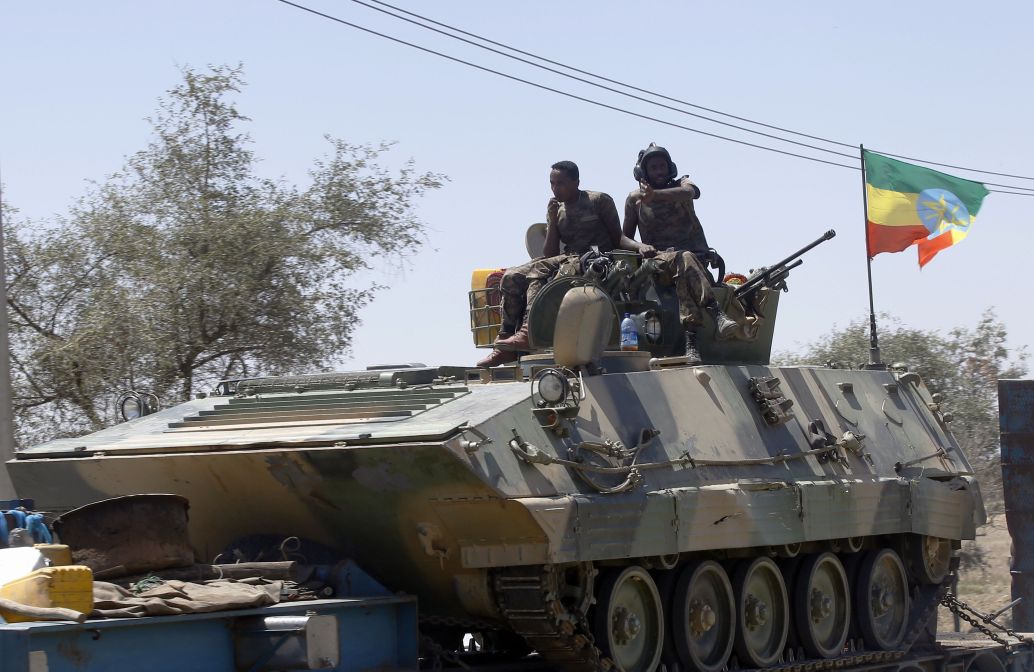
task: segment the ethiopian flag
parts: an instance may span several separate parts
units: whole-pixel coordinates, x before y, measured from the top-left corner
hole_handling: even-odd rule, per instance
[[[982,183],[963,179],[863,150],[866,179],[867,209],[867,244],[870,258],[882,252],[899,252],[914,244],[918,245],[919,265],[923,266],[939,252],[959,242],[965,238],[988,191]]]

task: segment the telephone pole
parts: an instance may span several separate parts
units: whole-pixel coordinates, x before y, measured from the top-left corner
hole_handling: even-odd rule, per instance
[[[6,466],[7,461],[14,459],[14,442],[10,364],[8,324],[6,270],[4,260],[5,252],[4,241],[2,175],[0,173],[0,500],[15,499],[16,494]]]

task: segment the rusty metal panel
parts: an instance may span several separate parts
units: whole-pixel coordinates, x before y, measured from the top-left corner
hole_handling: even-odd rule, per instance
[[[1029,632],[1034,621],[1034,599],[1030,599],[1034,594],[1034,573],[1014,570],[1010,571],[1011,579],[1011,594],[1013,600],[1021,597],[1025,598],[1012,609],[1012,617],[1013,627],[1022,632]]]
[[[1024,599],[1013,611],[1014,627],[1021,631],[1034,631],[1034,533],[1034,490],[1031,486],[1034,481],[1034,380],[1000,380],[998,384],[1001,461],[1006,519],[1013,542],[1011,563],[1012,597]]]
[[[998,393],[1000,430],[1003,435],[1022,434],[1034,434],[1034,380],[998,380]],[[1028,451],[1021,451],[1028,461],[1034,461],[1034,457]],[[1003,457],[1006,452],[1003,448]]]

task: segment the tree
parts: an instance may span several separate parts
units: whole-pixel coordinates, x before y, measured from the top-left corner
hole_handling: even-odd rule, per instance
[[[937,331],[905,327],[892,318],[882,316],[879,337],[882,360],[888,363],[901,362],[920,373],[928,388],[945,396],[944,406],[954,417],[951,430],[973,463],[989,509],[996,512],[1001,506],[1001,480],[998,435],[997,379],[1022,377],[1027,371],[1027,352],[1023,349],[1011,354],[1006,346],[1007,331],[992,309],[987,309],[973,329],[954,328],[945,335]],[[796,354],[784,354],[777,358],[782,365],[825,363],[840,366],[859,366],[869,360],[868,319],[859,319],[840,330],[833,331]]]
[[[258,177],[251,139],[242,129],[248,121],[231,100],[244,86],[241,68],[213,67],[204,72],[183,69],[183,81],[163,98],[151,122],[155,137],[145,149],[128,158],[124,169],[93,188],[67,216],[42,228],[21,222],[10,228],[7,255],[16,409],[22,443],[97,429],[113,420],[111,401],[118,390],[141,389],[156,392],[166,404],[181,401],[220,378],[320,369],[346,352],[361,310],[379,288],[360,274],[374,266],[399,263],[424,243],[424,227],[413,211],[416,200],[445,179],[434,173],[417,173],[411,160],[393,175],[377,163],[389,146],[351,145],[328,136],[329,154],[315,161],[305,188]]]

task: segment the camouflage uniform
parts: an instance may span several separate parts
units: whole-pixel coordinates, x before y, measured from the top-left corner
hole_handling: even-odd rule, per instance
[[[675,280],[676,293],[679,299],[679,313],[683,326],[702,324],[701,309],[716,300],[711,289],[712,278],[693,252],[706,252],[709,247],[701,224],[695,212],[693,200],[667,202],[635,203],[641,197],[638,190],[630,193],[625,206],[638,209],[638,225],[641,242],[651,245],[659,251],[655,258],[660,271]],[[669,185],[673,187],[697,187],[686,176]]]
[[[606,193],[582,190],[577,201],[570,209],[565,203],[560,206],[557,224],[560,240],[563,246],[564,254],[536,259],[524,264],[507,269],[500,283],[503,324],[500,336],[510,335],[522,325],[527,316],[527,308],[541,289],[557,272],[564,263],[576,259],[596,245],[602,253],[614,249],[608,229],[619,228],[619,217],[613,199]]]

